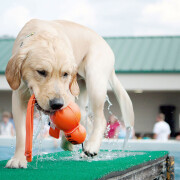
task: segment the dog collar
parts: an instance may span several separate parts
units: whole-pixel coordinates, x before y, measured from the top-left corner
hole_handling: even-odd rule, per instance
[[[27,35],[26,35],[24,39],[28,38],[29,37],[34,35],[36,33],[34,32],[31,33]],[[22,47],[24,42],[23,41],[20,43],[20,47]]]

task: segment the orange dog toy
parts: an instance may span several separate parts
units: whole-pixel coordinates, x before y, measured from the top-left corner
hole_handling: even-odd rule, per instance
[[[85,128],[81,125],[80,124],[80,119],[81,117],[80,110],[76,103],[71,102],[66,108],[57,111],[52,115],[50,117],[52,121],[50,125],[49,133],[51,137],[59,138],[60,134],[60,130],[63,130],[65,135],[66,139],[73,144],[79,144],[83,143],[86,137],[86,132]],[[35,100],[35,96],[33,95],[32,95],[28,103],[26,119],[26,143],[25,152],[26,160],[29,162],[33,161],[32,160],[32,149],[33,129],[33,117]]]
[[[86,132],[85,128],[81,125],[80,126],[80,121],[81,117],[80,110],[76,103],[72,102],[67,106],[67,107],[61,110],[57,111],[52,115],[50,116],[53,124],[55,125],[55,128],[50,127],[49,133],[52,137],[59,138],[60,130],[63,130],[65,135],[66,139],[73,144],[79,144],[83,143],[86,137]]]

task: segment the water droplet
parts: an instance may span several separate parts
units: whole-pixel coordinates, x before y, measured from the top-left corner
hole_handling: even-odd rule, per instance
[[[14,147],[12,143],[11,145],[11,149],[15,148]]]

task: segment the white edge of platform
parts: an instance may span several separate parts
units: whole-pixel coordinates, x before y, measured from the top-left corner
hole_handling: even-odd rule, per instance
[[[129,140],[127,145],[126,150],[137,151],[163,151],[180,152],[180,141],[173,140],[169,140],[165,142],[154,140]],[[110,139],[103,139],[102,146],[101,144],[101,149],[114,150],[122,150],[123,140],[115,139],[116,140]],[[0,137],[0,147],[15,147],[15,137],[11,138],[12,137]],[[54,141],[57,141],[58,147],[60,147],[60,139],[57,140],[52,138],[47,138],[42,140],[42,148],[54,148]],[[79,147],[81,147],[80,145]]]

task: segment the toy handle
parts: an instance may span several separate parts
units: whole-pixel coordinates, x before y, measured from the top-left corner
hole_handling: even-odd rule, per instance
[[[60,135],[60,130],[55,127],[55,128],[54,130],[51,126],[49,129],[49,135],[53,137],[58,139]]]
[[[34,109],[35,99],[35,95],[33,94],[30,99],[28,103],[26,118],[26,137],[25,152],[26,160],[29,162],[33,161],[32,160],[32,148],[33,132],[33,119]]]

